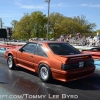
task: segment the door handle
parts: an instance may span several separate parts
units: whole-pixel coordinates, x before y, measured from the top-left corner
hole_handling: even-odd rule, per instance
[[[30,56],[30,58],[33,58],[33,56]]]

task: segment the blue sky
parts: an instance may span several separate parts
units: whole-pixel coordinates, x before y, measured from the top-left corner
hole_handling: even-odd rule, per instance
[[[100,0],[51,0],[50,3],[50,13],[55,12],[57,12],[64,15],[65,16],[74,18],[72,17],[76,16],[80,16],[82,15],[86,16],[86,20],[87,20],[91,23],[95,23],[97,26],[95,30],[96,30],[100,29]],[[4,27],[7,26],[11,27],[11,24],[12,20],[16,20],[19,21],[24,15],[24,13],[30,13],[36,11],[40,11],[47,15],[48,9],[48,4],[44,1],[46,0],[0,0],[0,18],[2,18],[2,22],[4,23],[3,25]]]

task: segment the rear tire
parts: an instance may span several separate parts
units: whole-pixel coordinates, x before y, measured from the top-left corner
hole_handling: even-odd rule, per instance
[[[48,66],[45,64],[41,64],[39,67],[38,76],[39,74],[40,79],[44,82],[49,82],[52,78],[51,70],[50,70],[49,66]]]
[[[15,69],[16,66],[15,65],[14,60],[12,55],[9,55],[7,60],[7,64],[10,70],[11,69]]]

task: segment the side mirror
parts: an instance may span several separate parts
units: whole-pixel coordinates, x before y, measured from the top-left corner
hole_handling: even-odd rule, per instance
[[[20,48],[19,51],[22,52],[24,51],[23,48]]]

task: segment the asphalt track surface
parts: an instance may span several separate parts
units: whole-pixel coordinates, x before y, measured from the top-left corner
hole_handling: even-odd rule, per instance
[[[40,80],[37,74],[34,73],[30,71],[28,71],[20,67],[17,67],[16,70],[11,70],[7,67],[6,60],[4,57],[4,53],[0,53],[0,100],[100,100],[100,70],[96,70],[94,74],[95,75],[90,76],[90,77],[75,81],[66,83],[55,80],[49,83],[45,83]]]

